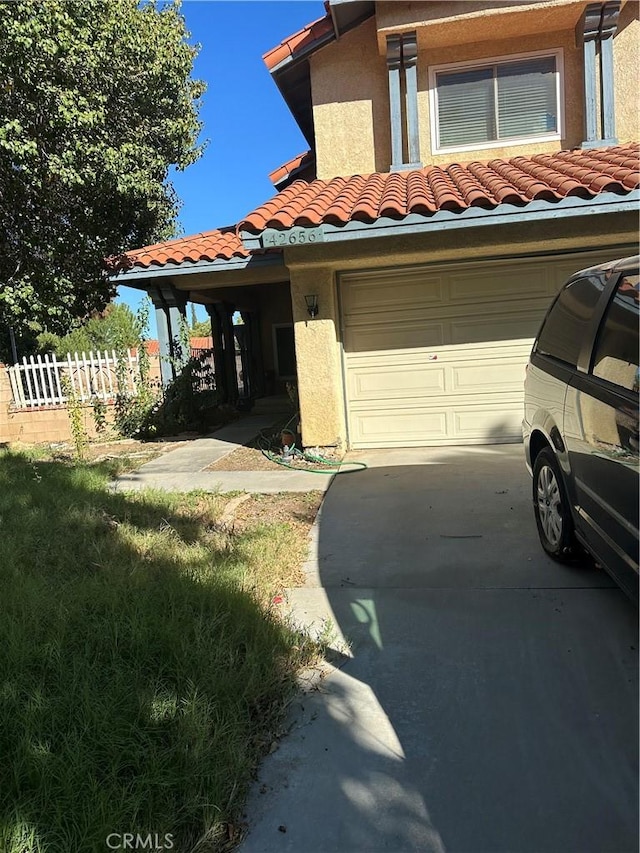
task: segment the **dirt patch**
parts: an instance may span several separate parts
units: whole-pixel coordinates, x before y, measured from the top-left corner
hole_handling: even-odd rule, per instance
[[[248,445],[241,447],[209,466],[206,470],[213,471],[271,471],[283,468],[279,463],[267,457],[260,448]],[[288,461],[295,469],[304,470],[323,470],[328,466],[297,458]],[[281,459],[280,449],[274,442],[271,446],[271,452]],[[340,462],[343,456],[335,453],[331,461],[335,463]]]
[[[315,519],[325,493],[318,491],[303,493],[256,494],[236,506],[233,516],[234,528],[236,532],[264,523],[286,523],[296,528],[309,531]]]
[[[241,558],[245,568],[245,583],[269,603],[282,596],[285,589],[303,585],[305,581],[304,564],[309,552],[309,533],[323,499],[323,493],[314,491],[307,493],[284,493],[264,495],[242,495],[231,498],[226,504],[214,527],[217,536],[228,544],[232,542],[235,554]]]
[[[191,436],[180,438],[160,441],[144,441],[132,439],[126,439],[97,442],[90,442],[84,449],[84,461],[89,462],[100,462],[118,459],[126,458],[137,464],[142,464],[181,446],[183,440]],[[33,445],[17,442],[10,445],[15,451],[34,449],[45,458],[66,462],[76,462],[76,446],[70,442]]]
[[[264,455],[260,449],[248,446],[244,446],[239,448],[211,465],[205,470],[214,471],[254,471],[275,470],[279,467],[277,463],[270,460]]]

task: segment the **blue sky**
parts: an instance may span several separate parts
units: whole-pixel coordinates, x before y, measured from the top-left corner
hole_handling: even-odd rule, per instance
[[[187,235],[237,222],[241,217],[273,195],[275,191],[268,178],[268,173],[308,147],[262,60],[262,55],[285,38],[324,14],[323,2],[294,0],[187,0],[181,8],[193,42],[202,45],[194,69],[194,77],[208,83],[200,114],[203,125],[201,140],[209,140],[202,158],[184,172],[174,172],[172,180],[182,204],[179,220],[183,233]],[[121,286],[118,299],[136,308],[141,298],[139,291]],[[155,337],[155,322],[152,317],[151,334]],[[198,317],[204,319],[204,309],[198,308]]]

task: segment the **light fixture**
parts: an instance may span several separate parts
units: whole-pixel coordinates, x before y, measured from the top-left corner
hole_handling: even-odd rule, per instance
[[[307,307],[308,314],[311,318],[315,318],[318,313],[318,296],[314,294],[312,295],[308,295],[304,296]]]

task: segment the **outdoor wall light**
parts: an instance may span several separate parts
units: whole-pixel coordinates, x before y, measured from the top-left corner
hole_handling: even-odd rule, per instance
[[[315,318],[318,313],[318,295],[307,295],[304,297],[307,307],[308,314],[311,318]]]

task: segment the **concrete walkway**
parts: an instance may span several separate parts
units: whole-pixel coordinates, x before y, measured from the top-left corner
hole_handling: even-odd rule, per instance
[[[270,429],[278,419],[274,414],[249,415],[224,427],[207,437],[187,441],[180,447],[154,459],[133,472],[120,476],[113,484],[113,491],[134,491],[144,489],[155,489],[174,492],[205,491],[219,492],[244,491],[259,493],[326,491],[333,476],[292,470],[274,465],[274,471],[206,471],[208,467],[252,440],[263,430]]]
[[[347,457],[367,460],[369,470],[335,479],[316,522],[305,587],[290,591],[288,599],[295,620],[317,632],[330,618],[342,661],[297,702],[278,749],[266,759],[245,809],[248,833],[238,853],[562,853],[636,853],[638,846],[638,691],[637,610],[591,562],[564,567],[547,558],[538,543],[531,506],[531,483],[525,469],[521,445],[485,447],[374,451]]]

